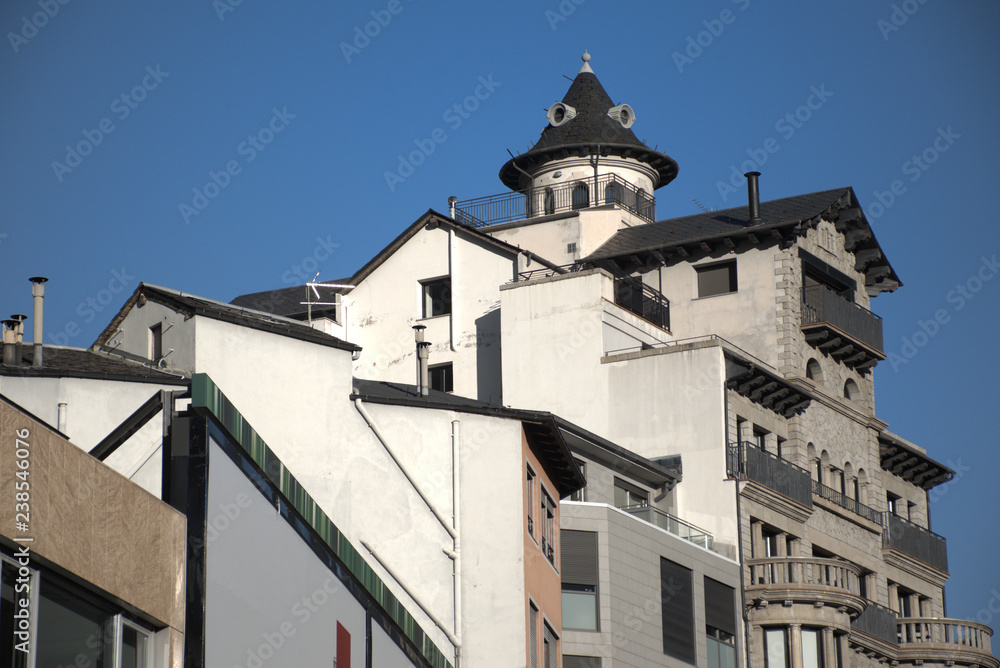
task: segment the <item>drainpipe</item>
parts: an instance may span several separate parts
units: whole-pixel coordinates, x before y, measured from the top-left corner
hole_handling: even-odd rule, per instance
[[[33,342],[33,362],[32,366],[37,369],[43,367],[43,303],[45,291],[44,284],[48,279],[44,277],[33,277],[29,279],[32,284],[32,293],[34,300],[34,319]]]
[[[744,558],[742,534],[742,519],[740,495],[740,482],[737,476],[734,481],[737,521],[737,546],[738,550],[737,559],[740,565],[740,581],[741,613],[744,625],[744,647],[746,666],[750,666],[750,633],[751,629],[746,601],[744,566]],[[724,407],[724,427],[726,455],[728,458],[728,424],[729,410],[728,389],[723,379]],[[737,434],[737,445],[739,442],[739,434]]]
[[[461,464],[460,451],[460,420],[452,420],[453,477],[453,500],[454,556],[453,560],[454,576],[454,603],[455,619],[454,632],[459,641],[456,647],[456,657],[455,668],[459,668],[461,663],[461,647],[460,642],[462,635],[461,631],[462,619],[462,582],[461,537],[460,468]]]

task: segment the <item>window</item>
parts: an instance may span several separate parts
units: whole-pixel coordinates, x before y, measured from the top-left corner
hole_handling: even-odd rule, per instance
[[[534,522],[535,496],[535,473],[528,465],[526,480],[526,498],[527,520],[527,527],[529,535],[534,539],[535,535]]]
[[[554,537],[555,533],[555,503],[544,489],[541,492],[541,504],[542,538],[541,545],[544,556],[554,565],[556,560],[555,545]]]
[[[572,501],[579,501],[581,502],[586,501],[586,487],[584,487],[571,494],[570,499]],[[574,458],[575,462],[586,479],[586,465],[584,461]]]
[[[557,668],[559,652],[558,649],[558,638],[548,624],[543,622],[543,654],[544,668]]]
[[[706,617],[706,628],[709,668],[736,668],[735,634],[736,630],[736,621],[734,595],[735,589],[705,576],[704,581],[704,593]]]
[[[757,427],[754,427],[752,433],[752,442],[754,446],[761,450],[766,450],[765,444],[767,432]]]
[[[722,262],[705,266],[695,267],[697,275],[698,291],[698,297],[707,297],[722,294],[737,292],[737,274],[735,261]]]
[[[822,383],[823,379],[822,371],[819,363],[816,359],[812,358],[808,360],[806,367],[806,378],[817,381],[817,383]]]
[[[820,668],[824,667],[823,656],[822,630],[814,628],[801,628],[803,658],[802,665],[803,668]]]
[[[538,637],[537,621],[538,611],[533,603],[529,603],[529,621],[528,625],[529,641],[530,668],[538,668]]]
[[[553,188],[547,187],[544,192],[544,213],[548,215],[554,213],[555,205]]]
[[[422,300],[422,318],[428,318],[442,315],[451,314],[451,288],[450,277],[437,279],[421,282]]]
[[[616,507],[621,508],[632,506],[648,506],[648,492],[619,478],[615,478],[614,483],[614,503]]]
[[[788,633],[786,628],[764,628],[764,650],[765,668],[790,668],[789,660],[788,639]]]
[[[778,532],[772,530],[764,529],[762,533],[764,544],[764,556],[769,557],[773,557],[784,556],[782,548],[786,547],[782,542],[783,536]]]
[[[900,496],[889,492],[886,493],[887,509],[891,514],[899,516],[901,508],[899,502],[901,498]]]
[[[844,471],[840,469],[831,467],[830,471],[829,486],[842,494],[846,495],[846,484]]]
[[[605,204],[624,203],[624,187],[620,184],[616,182],[609,182],[605,187]]]
[[[777,436],[776,443],[777,454],[778,458],[784,458],[786,448],[785,447],[786,439]]]
[[[602,665],[600,657],[585,656],[577,655],[563,655],[563,668],[601,668]]]
[[[154,362],[158,362],[163,357],[162,348],[162,323],[157,323],[149,328],[149,359]]]
[[[453,365],[450,363],[428,367],[430,389],[445,392],[453,392]]]
[[[856,401],[861,398],[860,390],[856,382],[852,379],[848,379],[845,383],[844,390],[844,397],[849,400]]]
[[[694,613],[692,571],[681,565],[661,557],[661,599],[664,654],[689,663],[695,663]]]
[[[589,205],[589,189],[586,183],[577,183],[572,190],[572,209],[578,209],[587,208]]]
[[[561,544],[562,624],[564,629],[598,631],[598,553],[597,532],[570,530],[562,530],[560,534]]]

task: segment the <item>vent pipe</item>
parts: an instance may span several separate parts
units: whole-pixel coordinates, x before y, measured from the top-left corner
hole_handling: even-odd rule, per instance
[[[750,225],[758,224],[762,222],[760,215],[759,195],[758,178],[761,172],[751,171],[744,175],[748,180],[749,220]]]
[[[43,365],[43,303],[45,291],[44,284],[48,279],[47,278],[38,276],[29,279],[32,284],[32,293],[34,300],[33,356],[33,368],[41,368]]]
[[[416,382],[418,393],[422,396],[427,396],[429,392],[428,367],[429,352],[430,342],[424,341],[424,331],[427,327],[423,325],[415,325],[413,328],[415,333],[416,353]]]
[[[58,403],[57,412],[57,429],[64,434],[66,434],[67,420],[67,415],[68,403]]]
[[[449,211],[449,216],[452,220],[456,220],[457,197],[453,196],[448,197]]]
[[[16,365],[21,366],[23,362],[23,347],[24,321],[27,320],[28,316],[24,314],[13,314],[10,317],[18,322],[18,326],[16,330],[15,341],[15,351]]]
[[[3,366],[14,367],[19,366],[19,361],[16,355],[16,335],[19,322],[14,319],[2,319]]]

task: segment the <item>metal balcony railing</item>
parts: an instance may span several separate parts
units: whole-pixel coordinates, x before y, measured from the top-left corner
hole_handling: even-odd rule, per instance
[[[650,506],[638,505],[631,505],[620,508],[623,510],[678,537],[710,550],[714,550],[714,536],[710,533],[676,517]]]
[[[727,445],[727,473],[730,477],[753,480],[808,507],[812,507],[812,480],[808,471],[759,448],[750,443],[731,444]]]
[[[669,300],[657,290],[645,284],[641,279],[632,277],[616,277],[614,283],[615,303],[630,312],[641,317],[666,330],[670,329],[670,307]]]
[[[811,286],[802,288],[801,325],[821,323],[829,324],[879,353],[883,353],[883,334],[882,319],[870,311],[845,299],[826,286]]]
[[[886,511],[883,515],[883,546],[898,549],[940,570],[947,572],[947,548],[945,538],[895,515]]]
[[[860,596],[860,567],[845,561],[813,557],[767,557],[747,561],[750,571],[750,587],[835,590],[855,596]]]
[[[475,227],[494,225],[528,218],[605,205],[616,204],[649,222],[655,222],[655,197],[614,174],[605,174],[597,177],[567,182],[556,186],[537,188],[460,201],[454,204],[454,218],[459,222]]]
[[[897,624],[897,614],[892,610],[871,601],[867,601],[867,605],[860,615],[851,622],[852,630],[863,632],[890,644],[896,644],[898,631]]]
[[[882,520],[881,513],[835,489],[822,484],[814,480],[812,482],[812,489],[813,493],[873,522],[882,525]]]

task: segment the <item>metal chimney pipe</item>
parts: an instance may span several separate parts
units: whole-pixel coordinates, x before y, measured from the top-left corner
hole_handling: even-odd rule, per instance
[[[761,172],[751,171],[744,175],[748,181],[748,189],[749,211],[750,217],[749,224],[754,225],[762,222],[760,215],[758,178]]]
[[[66,434],[67,420],[67,415],[68,403],[58,403],[57,414],[57,429],[64,434]]]
[[[456,213],[457,197],[453,196],[448,197],[449,211],[449,217],[454,220],[456,220]]]
[[[427,327],[423,325],[414,325],[413,328],[415,336],[416,352],[416,385],[418,390],[418,394],[425,395],[423,381],[423,367],[421,359],[421,346],[424,342],[424,331]]]
[[[418,362],[420,366],[420,379],[419,383],[421,395],[425,396],[429,395],[429,372],[428,367],[430,342],[423,341],[418,344]]]
[[[12,367],[19,366],[19,361],[16,356],[16,334],[19,323],[16,319],[3,319],[2,321],[3,363],[4,366]]]
[[[33,356],[33,368],[41,368],[43,365],[43,302],[45,291],[44,284],[49,279],[38,276],[29,279],[32,284],[32,293],[34,300]]]
[[[16,330],[15,339],[15,351],[16,365],[21,366],[23,358],[23,345],[24,321],[27,320],[28,316],[24,314],[14,314],[9,317],[19,322]]]

